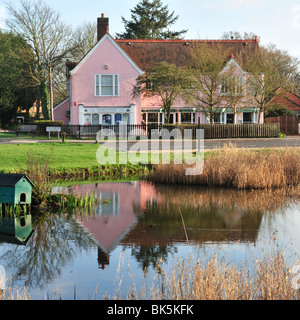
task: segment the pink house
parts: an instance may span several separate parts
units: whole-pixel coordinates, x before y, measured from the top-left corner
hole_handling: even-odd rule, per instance
[[[129,124],[152,123],[165,123],[164,114],[160,99],[146,99],[142,97],[133,99],[131,93],[138,76],[143,74],[145,70],[156,62],[165,61],[179,65],[186,63],[189,53],[189,48],[196,44],[207,43],[219,43],[225,47],[233,48],[234,53],[244,50],[251,50],[258,46],[257,38],[248,40],[122,40],[114,39],[109,33],[109,19],[102,15],[98,20],[98,42],[86,56],[78,63],[67,62],[67,76],[68,98],[54,108],[54,120],[63,120],[65,124],[78,125],[97,125],[101,124],[114,125],[122,121]],[[171,111],[171,123],[177,124],[184,123],[194,124],[199,123],[209,123],[209,116],[200,110],[192,106],[188,106],[182,101],[177,101]],[[215,120],[220,123],[233,123],[236,116],[236,123],[258,123],[258,108],[254,103],[245,108],[241,108],[236,112],[229,108],[220,108],[220,114]],[[247,73],[241,70],[233,58],[227,63],[236,65],[239,72],[239,80],[241,85],[238,90],[246,90],[246,83]]]

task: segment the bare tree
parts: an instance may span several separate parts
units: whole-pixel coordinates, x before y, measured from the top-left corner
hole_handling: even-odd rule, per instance
[[[223,97],[220,93],[220,88],[224,79],[225,75],[221,73],[225,66],[230,50],[223,47],[217,44],[213,45],[203,43],[198,45],[191,50],[192,58],[191,69],[191,73],[193,77],[193,84],[190,90],[186,90],[186,101],[190,103],[210,117],[210,121],[213,125],[216,114],[221,112],[219,111],[226,106],[222,103]]]
[[[70,60],[71,59],[77,61],[79,61],[94,47],[97,42],[97,27],[96,23],[87,22],[82,25],[77,27],[74,32],[73,35],[73,41],[72,45],[75,49],[71,54]]]
[[[251,32],[244,32],[243,34],[237,31],[227,31],[229,32],[224,32],[221,37],[221,39],[226,40],[243,40],[243,39],[247,40],[252,39],[254,39],[258,36],[255,33]]]
[[[281,54],[272,46],[267,48],[258,48],[250,54],[245,55],[238,58],[244,64],[243,68],[251,74],[247,79],[246,89],[248,93],[255,101],[259,108],[259,122],[261,121],[261,117],[266,109],[266,105],[275,94],[278,88],[282,86],[285,87],[290,87],[296,64],[297,66],[297,61],[287,59],[285,55]]]
[[[55,70],[58,65],[69,56],[70,52],[75,48],[71,46],[72,35],[72,31],[70,27],[66,25],[61,21],[60,14],[48,6],[41,0],[36,1],[28,0],[21,0],[19,9],[11,4],[8,4],[7,8],[10,15],[8,21],[8,25],[13,32],[23,37],[31,47],[33,52],[38,72],[39,78],[38,80],[42,83],[47,81],[49,90],[49,101],[50,117],[52,121],[54,119],[53,110],[53,103],[54,99],[53,88],[53,79]]]
[[[227,65],[221,73],[222,77],[220,90],[220,94],[223,98],[223,100],[227,107],[232,109],[233,113],[233,123],[237,125],[237,113],[248,107],[251,101],[251,98],[247,97],[247,93],[245,84],[247,80],[247,73],[244,72],[236,62],[233,58]]]
[[[149,97],[157,97],[160,99],[162,108],[164,109],[165,120],[168,125],[170,122],[170,118],[171,108],[177,99],[180,99],[182,96],[184,91],[189,87],[192,82],[192,80],[187,70],[181,67],[177,67],[176,65],[165,62],[161,62],[156,64],[152,67],[148,69],[145,73],[137,78],[136,84],[133,88],[132,95],[135,98],[140,96]]]

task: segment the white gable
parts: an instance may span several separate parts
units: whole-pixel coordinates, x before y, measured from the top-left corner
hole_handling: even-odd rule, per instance
[[[227,71],[228,69],[234,67],[232,68],[237,68],[243,75],[247,75],[248,73],[244,71],[236,61],[234,58],[231,58],[229,61],[220,73],[221,74]]]
[[[80,68],[89,58],[101,45],[105,40],[109,40],[113,45],[122,55],[136,70],[139,74],[143,74],[143,72],[134,62],[120,47],[109,34],[106,34],[89,52],[80,62],[70,73],[72,75],[76,73]]]

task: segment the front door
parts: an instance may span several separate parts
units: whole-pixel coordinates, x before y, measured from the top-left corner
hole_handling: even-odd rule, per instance
[[[93,114],[92,117],[92,125],[99,125],[99,114]]]
[[[122,121],[122,114],[115,114],[115,125],[116,125],[120,124],[118,123]]]
[[[102,122],[103,125],[111,125],[112,121],[112,116],[107,114],[108,115],[103,115]]]
[[[234,122],[234,114],[227,114],[227,124],[233,124]]]

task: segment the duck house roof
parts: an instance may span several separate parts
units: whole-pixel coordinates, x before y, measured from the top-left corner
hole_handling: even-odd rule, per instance
[[[14,187],[21,179],[26,178],[29,183],[34,187],[34,185],[33,183],[26,174],[12,174],[0,173],[0,186],[10,187]]]

